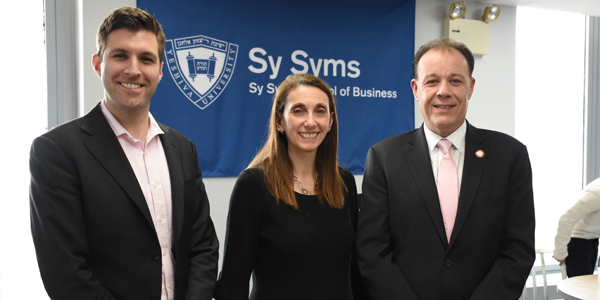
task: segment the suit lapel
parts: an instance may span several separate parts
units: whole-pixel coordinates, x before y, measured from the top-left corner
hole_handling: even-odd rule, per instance
[[[405,148],[405,152],[409,166],[426,205],[439,237],[442,243],[447,246],[447,240],[444,228],[443,219],[439,202],[436,185],[431,166],[431,160],[423,127],[413,132],[413,136],[408,141],[409,147]]]
[[[489,148],[483,143],[485,136],[476,128],[467,122],[466,143],[462,179],[457,214],[450,244],[452,244],[460,232],[472,205],[476,193],[479,186],[482,174],[489,152]],[[484,155],[480,158],[475,153],[481,149]]]
[[[177,148],[177,144],[170,133],[170,129],[162,124],[158,124],[164,132],[160,137],[168,164],[171,187],[172,215],[173,236],[174,238],[173,245],[176,245],[183,225],[184,213],[184,198],[183,191],[185,190],[183,174],[182,170],[180,153]]]
[[[123,189],[140,210],[152,227],[154,227],[148,206],[133,170],[118,140],[103,114],[101,110],[100,104],[99,104],[83,118],[81,129],[90,135],[84,144],[87,148],[98,161]]]

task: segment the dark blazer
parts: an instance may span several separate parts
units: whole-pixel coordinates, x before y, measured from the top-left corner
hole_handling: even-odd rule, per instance
[[[162,276],[161,250],[147,204],[132,168],[117,139],[98,105],[85,116],[60,126],[35,139],[31,147],[30,160],[31,181],[30,194],[32,234],[41,275],[47,292],[52,299],[116,299],[121,300],[160,299]],[[164,133],[160,136],[169,166],[172,195],[172,250],[175,260],[175,299],[211,299],[216,279],[218,255],[218,242],[209,212],[209,205],[197,159],[196,147],[182,134],[164,125],[159,124]]]
[[[363,193],[357,237],[357,249],[360,269],[371,298],[380,300],[391,299],[451,300],[480,299],[518,299],[535,258],[534,241],[535,222],[532,186],[531,169],[526,147],[515,139],[502,133],[478,129],[468,124],[466,135],[466,148],[457,215],[450,242],[446,238],[430,157],[423,127],[382,141],[369,149],[363,181]],[[480,159],[475,153],[482,149],[484,155]]]

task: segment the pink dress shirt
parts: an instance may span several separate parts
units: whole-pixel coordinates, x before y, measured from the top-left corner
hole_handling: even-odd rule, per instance
[[[124,151],[135,174],[145,198],[157,233],[162,252],[162,287],[161,300],[174,299],[174,261],[171,251],[172,224],[171,215],[172,208],[170,178],[167,161],[159,135],[164,133],[149,112],[149,119],[150,125],[146,139],[146,145],[140,140],[133,138],[129,132],[120,124],[109,110],[103,100],[101,104],[102,111]]]

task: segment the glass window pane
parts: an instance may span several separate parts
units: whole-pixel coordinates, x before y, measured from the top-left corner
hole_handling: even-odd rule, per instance
[[[0,148],[0,157],[2,168],[0,176],[3,186],[2,197],[0,201],[0,235],[2,242],[0,249],[0,299],[48,299],[41,281],[31,237],[28,196],[29,178],[29,150],[32,140],[37,136],[45,132],[47,121],[46,54],[45,56],[43,0],[22,0],[20,1],[3,1],[0,5],[0,31],[4,42],[0,50],[3,68],[0,83],[2,94],[2,107],[0,119],[0,126],[3,130],[2,136],[3,142]]]
[[[531,8],[517,7],[516,60],[516,137],[528,146],[533,172],[533,180],[536,216],[536,248],[554,249],[554,238],[560,216],[574,204],[582,188],[583,163],[584,71],[585,37],[585,15]]]

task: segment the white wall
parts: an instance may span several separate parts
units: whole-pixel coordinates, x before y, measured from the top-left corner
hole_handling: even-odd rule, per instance
[[[489,41],[490,55],[476,56],[474,75],[477,81],[468,111],[467,119],[477,127],[492,129],[504,132],[514,136],[515,126],[514,110],[515,106],[515,42],[516,8],[501,6],[502,11],[498,20],[490,24]],[[109,0],[99,1],[83,0],[83,49],[84,85],[83,89],[85,113],[93,108],[103,97],[103,88],[91,65],[91,58],[95,51],[95,33],[102,19],[114,9],[123,6],[136,6],[136,0]],[[437,0],[417,0],[415,16],[415,50],[427,41],[443,36],[443,23],[447,15],[450,4],[455,1]],[[206,188],[211,204],[211,213],[221,245],[221,254],[223,252],[229,197],[235,183],[236,177],[227,178],[204,178]],[[479,20],[486,5],[469,1],[466,18]],[[415,101],[415,127],[421,126],[423,120]],[[359,191],[361,191],[362,175],[357,175],[356,180]],[[401,83],[405,89],[410,89],[410,82]]]

